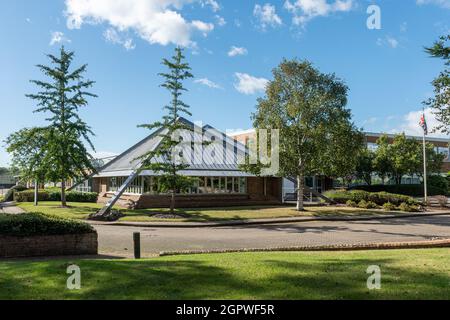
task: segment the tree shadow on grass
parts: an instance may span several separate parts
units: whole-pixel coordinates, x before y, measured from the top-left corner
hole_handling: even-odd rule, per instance
[[[176,299],[336,299],[450,299],[450,270],[429,269],[418,261],[417,268],[398,266],[398,260],[389,258],[350,258],[341,259],[334,256],[328,258],[312,255],[288,254],[276,253],[264,256],[245,254],[236,262],[235,256],[224,255],[175,258],[140,261],[76,261],[82,271],[82,289],[78,291],[65,290],[66,268],[73,262],[67,261],[46,262],[41,264],[0,266],[3,276],[0,280],[0,298],[5,299],[137,299],[153,299],[157,300]],[[382,272],[382,291],[369,291],[366,285],[367,277],[366,270],[369,265],[380,265]],[[16,269],[11,277],[11,268]]]

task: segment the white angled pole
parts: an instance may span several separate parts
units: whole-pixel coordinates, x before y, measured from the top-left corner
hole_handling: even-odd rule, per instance
[[[428,199],[427,180],[427,166],[426,147],[426,139],[425,132],[424,130],[423,141],[423,150],[424,168],[424,198],[426,204]]]

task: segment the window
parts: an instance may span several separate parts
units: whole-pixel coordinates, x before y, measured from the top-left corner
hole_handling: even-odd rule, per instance
[[[242,177],[240,179],[240,184],[239,193],[247,193],[247,183],[246,178]]]
[[[233,185],[234,178],[226,178],[226,192],[228,193],[232,193],[234,192],[233,187],[234,183]]]
[[[213,184],[212,188],[212,193],[219,193],[220,191],[220,179],[218,178],[212,178]]]
[[[199,178],[199,182],[198,191],[199,194],[205,194],[207,193],[207,189],[206,187],[207,183],[206,182],[207,178]]]
[[[378,149],[378,145],[375,143],[368,143],[367,146],[370,151],[376,151]]]
[[[194,183],[192,187],[180,191],[181,194],[206,194],[229,193],[227,194],[236,193],[240,193],[242,194],[247,192],[247,179],[244,177],[199,177],[194,179]],[[132,182],[125,191],[126,194],[148,194],[155,195],[164,193],[158,177],[140,176],[133,180]],[[117,192],[127,179],[129,177],[111,177],[108,181],[108,192]]]
[[[239,193],[239,190],[240,182],[239,178],[233,178],[233,192],[235,193]]]

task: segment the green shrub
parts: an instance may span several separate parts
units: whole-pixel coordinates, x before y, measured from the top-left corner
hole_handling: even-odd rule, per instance
[[[446,192],[444,193],[440,193],[439,195],[448,195],[449,183],[447,179],[448,178],[438,175],[433,175],[426,178],[428,179],[427,182],[429,187],[433,188],[433,187],[441,190],[445,190]]]
[[[91,203],[96,203],[98,197],[97,193],[68,192],[66,194],[66,199],[68,202]],[[49,192],[45,190],[40,190],[38,193],[38,201],[61,201],[61,192],[54,192],[56,191]],[[15,195],[15,201],[20,202],[34,202],[34,191],[28,190],[21,192],[17,192]]]
[[[32,236],[57,235],[94,233],[96,231],[92,226],[84,222],[71,220],[60,218],[47,216],[40,213],[24,213],[26,214],[14,215],[0,214],[0,235],[7,236],[15,236],[19,237]]]
[[[418,206],[412,205],[405,203],[401,203],[399,207],[397,208],[401,211],[406,212],[419,212],[420,210]]]
[[[397,206],[392,203],[388,202],[384,204],[383,205],[383,209],[387,211],[395,211],[397,208]]]
[[[345,204],[349,201],[355,202],[359,204],[363,200],[367,202],[372,202],[379,206],[383,206],[385,203],[389,202],[397,206],[404,202],[411,205],[418,205],[417,201],[412,198],[408,196],[387,193],[385,192],[371,193],[363,191],[328,191],[325,195],[336,202],[341,204]]]
[[[6,202],[12,201],[14,200],[14,196],[16,192],[20,192],[29,189],[26,187],[21,185],[17,185],[8,190],[7,192],[4,196],[3,201]]]
[[[348,200],[346,203],[347,206],[350,207],[358,207],[358,205],[355,201],[351,200]]]
[[[423,197],[424,193],[424,186],[419,184],[415,185],[379,185],[363,186],[359,186],[351,188],[351,190],[365,191],[374,193],[375,192],[384,192],[409,196],[414,197]],[[442,189],[438,187],[434,186],[430,184],[428,187],[428,195],[431,196],[442,195],[446,195],[448,191],[447,189]]]
[[[19,202],[33,202],[34,200],[34,190],[26,190],[28,191],[16,192],[14,195],[14,201]],[[41,201],[47,201],[49,200],[48,193],[44,191],[39,191],[38,194],[38,200]]]
[[[362,200],[358,203],[358,207],[364,209],[374,209],[378,207],[374,202],[363,200]]]

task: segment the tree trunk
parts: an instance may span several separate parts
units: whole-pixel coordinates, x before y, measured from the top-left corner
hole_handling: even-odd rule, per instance
[[[298,176],[297,179],[297,211],[304,211],[304,177],[302,176]]]
[[[171,194],[171,201],[170,210],[170,214],[174,214],[175,210],[175,191],[172,191]]]
[[[38,193],[39,187],[38,180],[35,180],[35,184],[34,197],[34,206],[38,206]]]
[[[61,203],[62,207],[67,207],[66,196],[66,185],[65,181],[62,181],[61,184]]]

